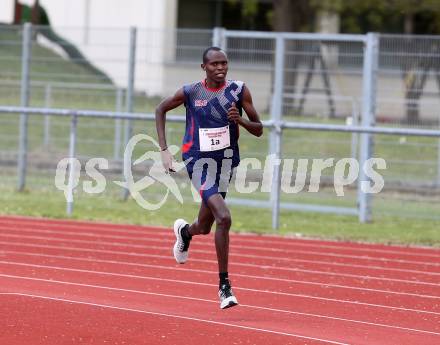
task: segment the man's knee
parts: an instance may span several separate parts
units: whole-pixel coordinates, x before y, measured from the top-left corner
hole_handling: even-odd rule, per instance
[[[217,226],[222,228],[223,229],[229,230],[231,226],[232,221],[231,216],[229,211],[221,213],[216,219],[216,222]]]

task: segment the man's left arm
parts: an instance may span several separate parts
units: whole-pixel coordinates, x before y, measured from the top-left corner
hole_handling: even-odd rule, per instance
[[[259,115],[254,107],[251,94],[248,88],[245,85],[243,92],[242,106],[245,111],[247,115],[248,119],[246,119],[240,116],[239,112],[234,103],[233,103],[231,108],[229,108],[228,113],[228,119],[233,122],[234,122],[243,127],[250,133],[258,137],[260,137],[263,133],[263,126],[259,118]]]

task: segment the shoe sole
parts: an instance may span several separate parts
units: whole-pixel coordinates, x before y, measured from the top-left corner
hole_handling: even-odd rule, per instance
[[[235,297],[229,297],[227,300],[223,301],[222,305],[219,307],[222,309],[227,309],[232,307],[238,305],[238,303]]]
[[[177,263],[182,264],[183,264],[187,261],[186,260],[184,261],[180,261],[177,259],[175,254],[174,253],[176,250],[177,242],[176,242],[173,248],[173,254],[175,259]]]
[[[221,308],[222,310],[230,308],[238,305],[238,303],[233,302],[229,302],[229,304],[225,306],[222,308]]]
[[[186,259],[183,261],[179,261],[174,253],[175,253],[178,242],[179,236],[179,229],[178,225],[176,228],[176,225],[177,219],[173,227],[174,232],[176,239],[176,241],[173,248],[173,254],[175,259],[177,263],[182,264],[183,264],[188,260]],[[181,220],[184,221],[180,223],[182,223],[186,225],[188,223],[183,223],[185,221]]]

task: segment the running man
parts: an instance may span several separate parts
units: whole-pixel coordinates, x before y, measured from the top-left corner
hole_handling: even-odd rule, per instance
[[[187,85],[180,89],[172,96],[165,98],[156,108],[156,124],[163,165],[166,173],[173,172],[173,158],[167,147],[165,131],[166,113],[184,103],[186,110],[186,129],[182,147],[182,157],[185,161],[190,160],[186,167],[190,179],[202,197],[202,201],[197,219],[191,225],[182,219],[177,219],[174,224],[176,240],[173,250],[176,261],[182,264],[187,261],[189,246],[194,235],[208,235],[215,220],[216,225],[215,242],[219,273],[219,291],[220,307],[224,309],[239,304],[232,291],[228,275],[229,231],[231,227],[231,214],[224,200],[231,177],[233,168],[237,167],[240,161],[238,142],[240,126],[259,138],[263,133],[263,126],[253,105],[251,93],[242,81],[227,80],[228,60],[226,53],[218,47],[210,47],[204,51],[201,67],[206,73],[204,80]],[[246,112],[248,119],[242,118],[242,108]]]

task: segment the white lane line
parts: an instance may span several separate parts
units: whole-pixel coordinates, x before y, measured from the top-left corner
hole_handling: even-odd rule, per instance
[[[325,342],[330,344],[345,345],[349,345],[344,343],[312,337],[309,337],[301,335],[290,333],[276,331],[260,328],[239,325],[235,324],[216,321],[196,318],[178,315],[155,312],[131,308],[119,307],[112,305],[93,303],[75,300],[58,298],[38,295],[20,293],[16,293],[17,296],[37,298],[55,301],[85,305],[111,309],[123,311],[133,312],[151,315],[167,317],[201,322],[243,329],[267,333],[280,335],[303,339]]]
[[[269,246],[252,246],[240,244],[235,244],[231,243],[231,248],[258,250],[274,252],[276,253],[299,254],[328,257],[335,258],[345,258],[359,260],[363,260],[383,262],[389,262],[401,264],[421,265],[426,266],[440,267],[440,263],[430,262],[388,258],[368,256],[366,255],[353,255],[325,252],[320,252],[307,250],[272,248]],[[114,238],[118,238],[123,237],[128,239],[141,240],[146,240],[163,243],[164,239],[157,239],[150,236],[143,239],[123,236],[114,236]],[[204,243],[207,241],[199,241],[198,246],[211,246],[211,243]],[[111,235],[98,235],[91,233],[86,233],[91,236],[104,237]],[[266,245],[267,243],[264,237],[259,241],[251,241],[261,244],[263,240]],[[168,235],[165,239],[173,240],[174,236]],[[57,231],[56,234],[61,234],[66,233],[65,231]],[[234,240],[238,239],[241,236],[233,236]],[[72,232],[76,235],[84,233]],[[19,231],[21,230],[14,229],[11,231]],[[32,231],[33,229],[28,230]]]
[[[384,290],[369,288],[365,288],[347,285],[342,285],[326,283],[315,282],[304,280],[297,280],[285,278],[272,277],[261,275],[257,276],[245,274],[234,273],[233,275],[251,278],[256,278],[262,280],[280,281],[292,283],[297,283],[311,285],[316,285],[322,287],[332,287],[365,291],[377,292],[382,293],[400,295],[436,299],[440,299],[440,296],[404,292],[389,290]],[[25,247],[55,249],[59,250],[62,249],[80,252],[97,253],[110,254],[114,255],[116,251],[92,249],[84,249],[72,247],[64,247],[45,245],[40,245],[17,243],[12,243],[10,242],[6,244],[17,244]],[[120,253],[119,251],[118,255],[126,255],[132,257],[152,257],[162,259],[169,259],[169,257],[137,253]],[[194,269],[186,269],[187,271],[200,272],[211,272],[209,271]],[[163,267],[165,266],[155,266],[153,267]],[[216,261],[211,261],[211,263],[215,262]],[[171,268],[175,270],[175,267]],[[0,255],[1,257],[1,250]]]
[[[324,264],[330,266],[351,267],[384,271],[392,271],[406,273],[413,273],[431,276],[440,276],[440,272],[431,272],[409,269],[396,268],[380,266],[363,265],[324,261],[322,260],[315,260],[297,259],[282,257],[278,257],[263,255],[255,255],[230,252],[230,256],[263,259],[280,261],[309,263]],[[30,229],[25,231],[35,233],[50,234],[69,235],[77,237],[80,236],[98,238],[114,239],[123,240],[141,241],[143,240],[123,236],[103,235],[87,234],[71,232],[63,232],[62,234],[58,232],[49,230],[40,230]],[[143,245],[135,245],[128,243],[123,245],[125,246],[139,248],[168,249],[168,247],[160,246],[151,246],[147,243]],[[165,243],[169,242],[170,246],[174,243],[170,237],[170,241],[152,238],[144,241],[152,242]],[[207,254],[213,254],[213,250],[192,249],[192,252]],[[245,247],[230,244],[230,249],[242,249]],[[16,232],[23,233],[23,229],[7,229],[7,231]],[[207,246],[212,247],[212,244],[197,243],[197,246]],[[46,237],[44,238],[51,239],[63,240],[57,237]],[[99,243],[105,244],[109,244],[109,242],[105,242],[99,241]],[[3,232],[4,236],[8,234]],[[115,244],[115,242],[111,242],[110,244]],[[66,239],[68,242],[70,239]]]
[[[342,303],[395,310],[408,312],[412,312],[440,316],[440,312],[436,312],[430,311],[383,305],[361,302],[331,298],[320,297],[302,294],[298,294],[274,291],[246,288],[234,285],[234,290],[240,290],[273,295],[277,295],[290,297],[294,297],[324,301]],[[44,254],[37,254],[12,251],[6,251],[9,253],[19,254],[25,256],[32,256],[53,258],[77,261],[82,261],[96,263],[100,263],[122,265],[126,265],[138,267],[161,269],[171,270],[175,270],[175,267],[171,268],[167,266],[160,266],[108,260],[103,260],[88,258],[82,258],[66,256],[60,256]],[[214,287],[216,284],[203,283],[192,281],[162,278],[150,276],[146,276],[139,276],[143,279],[168,282],[189,284]],[[72,268],[59,266],[44,266],[50,269],[54,269],[67,270]],[[214,274],[218,273],[215,271],[207,271],[195,270],[199,273]],[[102,271],[89,271],[86,273],[93,273],[102,274]]]
[[[401,264],[415,264],[429,266],[440,267],[440,263],[399,259],[395,259],[362,255],[352,255],[337,253],[321,252],[306,250],[273,248],[269,246],[251,246],[240,244],[234,246],[235,247],[256,250],[271,251],[275,252],[290,253],[323,256],[328,257],[346,258],[360,260],[372,260],[382,262],[395,262]],[[146,240],[161,242],[163,242],[163,239],[156,239],[149,236],[143,238],[126,237],[131,239]],[[266,240],[266,236],[262,236],[261,240],[248,240],[245,242],[254,242],[260,245],[263,240],[265,244],[269,244]],[[167,234],[163,237],[169,238],[171,241],[174,237],[170,234]],[[61,230],[54,233],[60,234],[67,233],[66,231]],[[237,236],[233,235],[235,240],[246,235],[239,235]],[[199,242],[199,245],[211,245],[207,243]],[[105,235],[95,234],[94,236],[104,237]],[[125,234],[127,231],[114,230]],[[288,243],[279,244],[285,247]],[[91,235],[92,237],[94,233],[86,233]],[[16,229],[12,229],[15,231],[20,231]],[[406,255],[406,253],[401,253],[402,255]],[[234,247],[232,243],[230,247]],[[363,251],[362,247],[359,251]],[[155,233],[156,237],[159,234]],[[73,234],[80,234],[77,232]],[[136,230],[135,233],[139,233]]]
[[[59,284],[94,288],[106,290],[119,291],[140,294],[164,297],[175,299],[182,299],[217,304],[218,300],[212,300],[190,297],[179,295],[174,295],[127,289],[116,288],[99,285],[95,285],[79,283],[67,281],[63,281],[48,279],[36,278],[24,276],[17,276],[0,274],[0,276],[8,278],[27,280],[43,282],[53,284]],[[288,314],[305,316],[326,319],[361,324],[365,325],[395,329],[440,336],[440,333],[424,330],[410,328],[385,324],[369,322],[357,320],[336,317],[324,315],[292,311],[288,310],[271,308],[244,304],[240,304],[241,308],[246,308],[262,310],[278,313],[283,313]]]
[[[368,280],[375,280],[382,281],[403,283],[417,285],[422,285],[440,287],[440,283],[435,283],[416,280],[409,280],[374,276],[370,275],[362,275],[345,273],[341,273],[325,271],[297,268],[267,265],[259,265],[247,263],[231,262],[230,265],[235,265],[245,267],[251,267],[261,269],[267,269],[291,272],[298,272],[310,274],[319,274],[331,276],[352,278]],[[10,237],[22,239],[27,239],[49,241],[67,243],[65,242],[92,245],[105,245],[113,247],[125,247],[143,249],[147,250],[152,249],[166,250],[171,247],[158,247],[139,245],[128,245],[121,243],[97,241],[79,240],[70,239],[66,240],[56,238],[35,236],[0,234],[0,237]],[[213,263],[217,263],[217,261],[213,260],[197,258],[197,262]],[[147,256],[161,258],[169,258],[169,256],[164,256],[153,254],[144,254]],[[127,253],[123,251],[114,250],[114,254],[121,253]],[[60,248],[66,248],[63,244]]]
[[[284,246],[288,245],[348,250],[363,251],[368,251],[374,253],[396,254],[414,256],[423,256],[440,259],[440,250],[432,248],[418,247],[413,249],[428,251],[433,253],[420,253],[408,252],[413,248],[404,246],[392,245],[388,246],[393,249],[374,248],[368,247],[364,248],[362,243],[353,243],[357,246],[352,245],[348,242],[346,246],[341,245],[323,244],[323,240],[302,238],[298,239],[287,236],[279,236],[271,234],[268,235],[262,234],[261,237],[265,242]],[[71,228],[76,229],[85,227],[87,229],[91,229],[99,231],[107,231],[151,235],[152,231],[156,234],[160,232],[171,234],[171,228],[156,226],[137,225],[138,230],[129,230],[136,226],[136,225],[95,222],[88,223],[84,222],[67,221],[63,224],[53,223],[49,223],[54,220],[46,219],[48,221],[39,221],[38,218],[29,218],[29,222],[24,222],[32,226],[34,224],[44,226],[60,228]],[[234,233],[234,236],[240,237],[247,241],[259,243],[261,241],[250,238],[245,238],[250,236],[258,236],[258,234],[246,233]],[[0,217],[0,224],[5,223],[15,225],[20,224],[14,220],[10,221]],[[122,230],[114,229],[115,224]],[[124,226],[128,227],[130,229],[124,229]],[[366,242],[365,246],[371,245]],[[310,243],[301,243],[307,241]],[[331,240],[326,241],[331,243]]]

